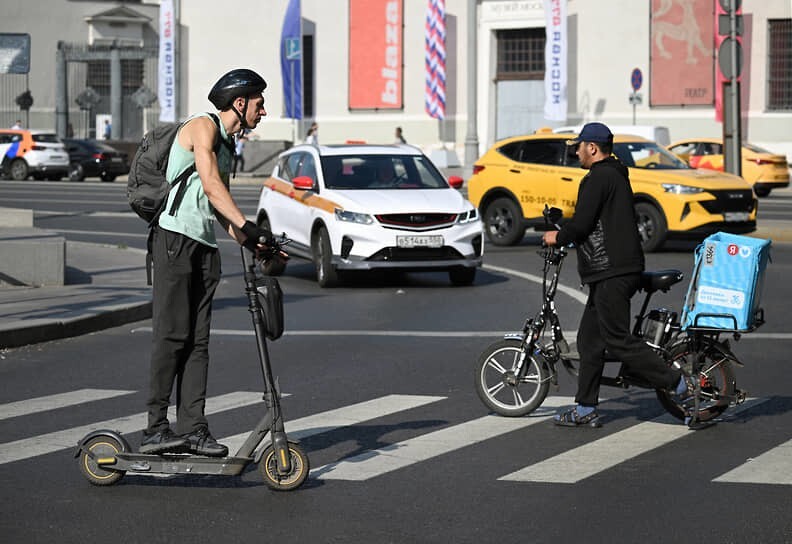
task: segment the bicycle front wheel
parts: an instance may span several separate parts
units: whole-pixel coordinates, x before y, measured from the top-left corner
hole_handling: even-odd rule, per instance
[[[524,352],[524,346],[519,340],[510,339],[497,342],[489,346],[476,362],[475,373],[475,386],[480,399],[488,408],[502,416],[516,417],[526,415],[540,406],[548,394],[549,386],[549,370],[541,357],[526,353],[524,363],[527,367],[523,378],[516,378],[517,366]]]
[[[706,340],[701,344],[699,351],[695,350],[692,339],[686,338],[673,345],[670,350],[670,363],[678,363],[685,374],[691,376],[694,362],[696,357],[703,353],[704,358],[700,366],[700,372],[692,377],[701,384],[701,393],[699,413],[699,420],[703,422],[714,419],[724,412],[735,397],[736,385],[736,380],[734,372],[734,364],[727,355],[729,350],[716,341]],[[660,402],[668,412],[680,420],[684,420],[686,415],[685,408],[676,402],[675,396],[664,390],[657,389],[656,393]]]

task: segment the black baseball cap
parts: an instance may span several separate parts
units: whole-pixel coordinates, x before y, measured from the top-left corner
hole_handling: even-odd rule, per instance
[[[575,139],[567,140],[567,145],[577,145],[582,141],[600,143],[612,143],[613,139],[613,135],[609,128],[605,124],[598,122],[590,122],[583,126],[579,134]]]

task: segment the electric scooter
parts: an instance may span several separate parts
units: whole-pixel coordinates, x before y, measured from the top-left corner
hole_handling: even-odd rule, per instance
[[[280,491],[293,490],[302,485],[310,472],[309,460],[296,441],[288,440],[285,432],[279,392],[272,373],[266,339],[274,340],[281,336],[283,329],[282,292],[276,278],[258,274],[257,269],[279,253],[288,240],[281,236],[257,261],[249,250],[241,248],[246,293],[254,327],[264,384],[264,397],[266,412],[235,455],[224,457],[211,457],[175,452],[144,454],[134,452],[120,432],[109,430],[95,430],[81,439],[75,453],[82,474],[92,485],[107,486],[117,483],[126,473],[139,474],[192,474],[233,476],[241,474],[245,467],[252,462],[258,463],[265,482],[270,488]],[[271,439],[268,444],[262,445],[268,433]]]

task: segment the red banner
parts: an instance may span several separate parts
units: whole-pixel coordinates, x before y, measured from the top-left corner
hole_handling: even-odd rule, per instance
[[[350,109],[403,109],[403,0],[349,0],[349,96],[348,100]]]
[[[713,21],[715,0],[652,0],[651,7],[650,106],[714,105],[714,34]]]

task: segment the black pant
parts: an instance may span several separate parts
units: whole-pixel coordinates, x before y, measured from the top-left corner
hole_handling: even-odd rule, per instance
[[[575,399],[580,405],[593,406],[598,404],[600,381],[604,366],[604,353],[607,347],[609,354],[623,362],[631,374],[644,379],[657,388],[673,389],[680,380],[680,372],[667,365],[663,359],[639,338],[632,335],[630,329],[630,300],[640,285],[640,274],[631,274],[607,279],[589,285],[590,292],[580,324],[577,339],[577,346],[580,357],[580,367],[578,379],[578,391]]]
[[[153,333],[150,375],[150,394],[148,404],[148,432],[153,433],[168,427],[167,409],[175,380],[178,433],[188,433],[207,424],[204,412],[209,358],[208,353],[212,300],[220,278],[220,256],[218,250],[202,244],[183,235],[156,227],[153,236]]]
[[[243,154],[234,154],[233,159],[233,163],[232,168],[234,172],[240,172],[244,171],[245,162]]]

